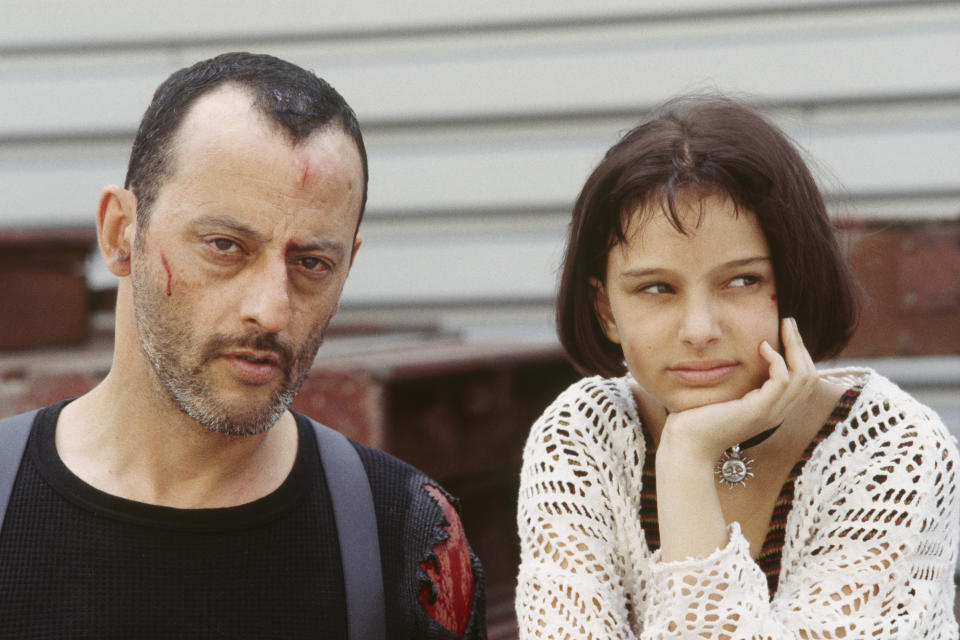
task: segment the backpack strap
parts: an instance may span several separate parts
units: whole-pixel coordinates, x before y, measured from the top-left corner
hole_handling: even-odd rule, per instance
[[[10,499],[26,445],[35,417],[39,409],[0,420],[0,530],[2,528],[5,512]]]
[[[350,640],[377,640],[386,638],[384,594],[377,523],[372,493],[367,475],[359,455],[345,436],[311,419],[316,435],[323,470],[331,498],[339,541],[347,606],[348,636]]]

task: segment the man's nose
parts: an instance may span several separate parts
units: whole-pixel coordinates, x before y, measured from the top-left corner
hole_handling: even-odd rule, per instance
[[[243,290],[238,294],[242,296],[241,311],[245,325],[255,324],[263,333],[279,333],[288,327],[291,311],[287,265],[282,259],[264,259],[260,264],[253,267],[243,284]]]

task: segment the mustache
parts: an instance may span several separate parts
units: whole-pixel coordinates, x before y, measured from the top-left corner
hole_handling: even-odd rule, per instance
[[[274,333],[262,333],[253,331],[241,336],[231,336],[220,334],[216,334],[207,341],[203,348],[201,360],[201,365],[206,363],[218,357],[224,353],[236,349],[248,349],[258,351],[270,351],[278,356],[280,368],[284,371],[289,371],[294,359],[294,352],[292,346],[284,342]]]

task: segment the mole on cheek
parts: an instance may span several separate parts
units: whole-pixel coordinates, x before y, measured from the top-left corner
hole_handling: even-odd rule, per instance
[[[771,294],[770,299],[773,302],[777,302],[777,295],[775,294]]]
[[[168,261],[164,253],[161,250],[160,255],[162,264],[167,274],[167,296],[172,296],[172,272]]]

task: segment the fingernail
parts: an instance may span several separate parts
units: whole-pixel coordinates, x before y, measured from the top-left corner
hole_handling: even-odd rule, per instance
[[[803,340],[802,335],[800,332],[795,318],[792,319],[793,326],[797,336],[800,340],[802,342]]]

